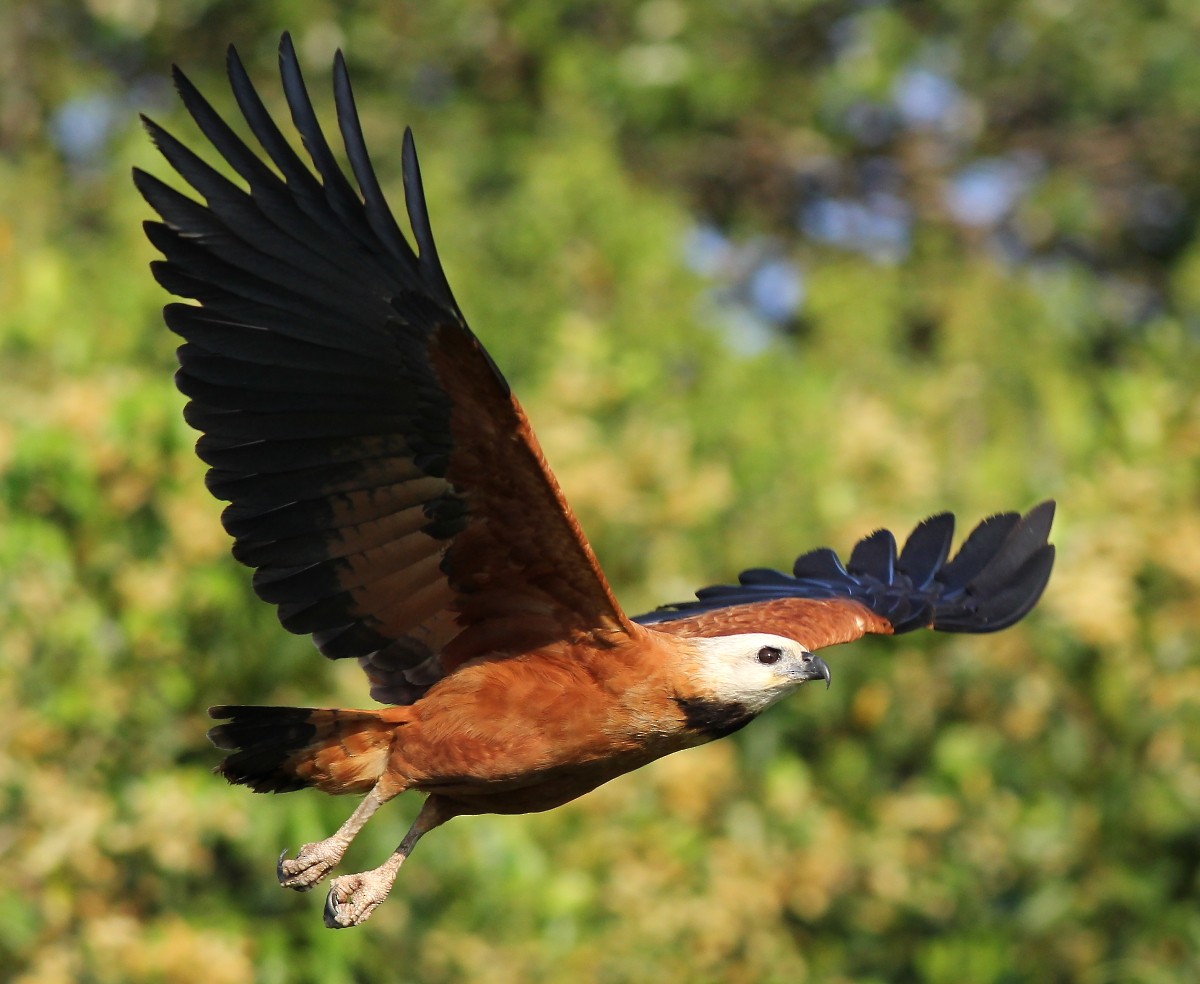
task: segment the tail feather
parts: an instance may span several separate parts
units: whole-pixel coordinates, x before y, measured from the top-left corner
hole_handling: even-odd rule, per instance
[[[210,729],[207,737],[219,748],[231,752],[215,770],[231,783],[247,785],[256,792],[286,792],[314,786],[330,793],[366,792],[376,783],[386,767],[396,729],[404,724],[405,708],[391,708],[382,711],[235,705],[220,705],[209,709],[210,717],[225,722]]]

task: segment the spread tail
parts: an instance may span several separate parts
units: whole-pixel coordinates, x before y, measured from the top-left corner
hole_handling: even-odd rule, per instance
[[[244,784],[257,792],[286,792],[313,786],[329,793],[363,793],[374,787],[386,767],[396,729],[404,724],[405,707],[382,710],[322,709],[243,705],[210,707],[210,717],[225,721],[209,730],[208,737],[217,747],[231,752],[215,770],[233,784]]]

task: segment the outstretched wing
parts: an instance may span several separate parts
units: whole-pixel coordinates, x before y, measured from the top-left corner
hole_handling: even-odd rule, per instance
[[[752,569],[740,573],[738,585],[713,586],[698,590],[696,600],[668,605],[633,620],[661,631],[684,636],[718,636],[754,631],[776,633],[794,639],[812,650],[854,640],[868,633],[894,634],[924,628],[953,632],[982,633],[1004,629],[1022,618],[1037,602],[1049,578],[1055,549],[1047,542],[1055,506],[1048,500],[1022,516],[1014,512],[995,515],[979,524],[948,562],[955,518],[946,512],[919,523],[898,554],[895,537],[889,530],[879,530],[857,543],[845,566],[831,549],[823,548],[799,556],[790,575],[770,569]]]
[[[146,223],[146,234],[166,258],[151,267],[165,289],[200,303],[165,307],[166,324],[183,338],[177,383],[187,397],[186,420],[204,433],[197,446],[212,494],[231,503],[222,515],[239,560],[256,569],[253,586],[291,632],[312,634],[322,654],[362,659],[377,700],[406,704],[463,661],[483,652],[511,652],[605,632],[639,631],[622,614],[507,384],[463,319],[441,268],[430,229],[413,140],[406,131],[402,159],[406,204],[417,252],[410,247],[385,202],[367,154],[342,55],[334,61],[334,92],[339,126],[358,192],[338,166],[315,117],[288,35],[280,43],[281,77],[291,116],[317,172],[309,170],[270,117],[231,46],[228,74],[240,112],[275,170],[239,138],[177,68],[173,75],[182,100],[208,141],[249,187],[230,182],[149,119],[144,124],[165,158],[205,201],[200,204],[139,170],[134,182],[164,221]]]

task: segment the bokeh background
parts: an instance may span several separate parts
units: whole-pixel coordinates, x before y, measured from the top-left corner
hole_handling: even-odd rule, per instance
[[[1176,982],[1200,980],[1200,239],[1200,6],[1189,0],[1018,0],[902,2],[569,0],[560,3],[7,0],[0,7],[0,978],[17,982],[733,982]],[[330,833],[354,804],[309,793],[259,798],[214,778],[204,709],[213,702],[367,703],[357,668],[324,662],[306,640],[285,634],[231,558],[172,384],[174,339],[162,325],[130,166],[168,174],[135,121],[145,111],[199,147],[167,80],[177,60],[224,111],[234,107],[222,77],[225,44],[236,41],[271,107],[282,108],[273,62],[281,29],[293,31],[321,114],[332,128],[329,62],[344,47],[382,182],[398,201],[401,130],[415,127],[443,260],[463,308],[521,395],[557,472],[625,605],[635,612],[823,543],[845,550],[861,535],[951,507],[963,521],[1057,497],[1059,562],[1043,603],[1021,626],[995,637],[904,636],[832,651],[833,689],[807,689],[732,739],[663,761],[550,815],[456,820],[421,844],[388,902],[362,930],[335,935],[321,926],[322,896],[281,892],[272,873],[277,851]],[[417,806],[401,800],[378,817],[350,851],[348,871],[374,866],[394,847]]]

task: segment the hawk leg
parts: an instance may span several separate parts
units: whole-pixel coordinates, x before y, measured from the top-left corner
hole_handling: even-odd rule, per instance
[[[339,864],[353,839],[379,807],[397,793],[381,793],[377,785],[367,795],[351,815],[334,834],[323,840],[303,845],[295,859],[286,858],[287,850],[282,851],[277,864],[277,875],[281,886],[304,892],[309,890]]]
[[[388,896],[400,868],[422,836],[454,815],[439,797],[431,795],[424,803],[420,812],[402,841],[394,852],[380,867],[364,872],[339,876],[331,882],[324,910],[324,923],[329,928],[346,928],[362,924]]]

